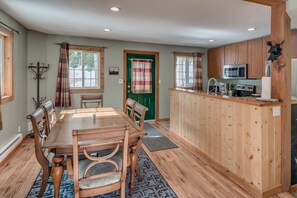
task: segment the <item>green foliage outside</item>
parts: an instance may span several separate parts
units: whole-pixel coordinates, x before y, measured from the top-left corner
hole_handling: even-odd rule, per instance
[[[81,51],[70,51],[69,56],[69,63],[70,67],[74,68],[78,68],[82,63],[82,54],[84,58],[84,66],[85,70],[90,72],[94,70],[95,70],[94,59],[95,54],[93,53],[84,52],[84,53]]]

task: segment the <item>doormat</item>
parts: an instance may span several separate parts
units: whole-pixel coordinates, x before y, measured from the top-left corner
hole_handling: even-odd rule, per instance
[[[144,123],[144,128],[147,133],[147,135],[143,137],[143,142],[146,146],[151,152],[169,149],[178,148],[178,146],[161,133],[161,132],[148,123]]]

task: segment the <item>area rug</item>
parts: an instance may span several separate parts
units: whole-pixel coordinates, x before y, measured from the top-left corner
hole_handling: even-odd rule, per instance
[[[146,146],[151,152],[169,149],[176,148],[178,148],[178,146],[170,140],[155,128],[150,124],[149,123],[145,123],[144,126],[145,131],[147,132],[147,135],[143,137],[143,142]]]
[[[127,176],[128,181],[126,184],[126,197],[131,198],[176,198],[177,196],[160,173],[146,153],[145,153],[143,149],[139,149],[139,164],[141,169],[141,173],[143,177],[143,181],[138,181],[136,177],[135,182],[135,191],[132,197],[128,195],[129,191],[128,185],[129,183],[130,173],[129,169]],[[60,198],[70,198],[74,197],[73,180],[67,178],[67,172],[65,171],[63,175],[60,191]],[[41,184],[42,174],[42,170],[36,179],[27,196],[27,198],[36,198],[39,192]],[[46,198],[52,198],[54,193],[53,188],[52,178],[50,177],[45,191],[43,197]],[[119,198],[120,194],[115,192],[99,196],[96,196],[96,198]]]

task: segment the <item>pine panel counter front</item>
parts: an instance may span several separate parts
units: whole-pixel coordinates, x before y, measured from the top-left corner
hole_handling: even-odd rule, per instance
[[[258,197],[267,197],[281,192],[281,116],[277,115],[273,116],[273,107],[281,107],[282,103],[260,102],[250,98],[237,98],[233,97],[227,98],[221,96],[209,95],[203,92],[196,92],[191,90],[175,89],[171,89],[170,102],[170,134],[172,138],[182,139],[183,142],[187,144],[189,148],[201,155],[215,168]]]

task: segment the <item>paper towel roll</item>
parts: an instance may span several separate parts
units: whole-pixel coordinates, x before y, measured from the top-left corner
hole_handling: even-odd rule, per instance
[[[262,89],[261,98],[270,99],[271,99],[271,77],[262,77]]]

